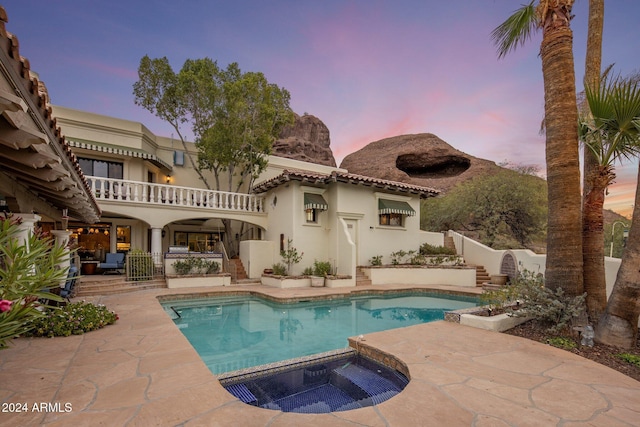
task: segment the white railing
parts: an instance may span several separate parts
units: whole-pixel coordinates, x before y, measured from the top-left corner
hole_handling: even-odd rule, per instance
[[[87,176],[92,191],[98,201],[106,200],[139,203],[146,203],[170,206],[218,209],[248,212],[263,212],[263,197],[250,194],[228,192],[143,182]]]

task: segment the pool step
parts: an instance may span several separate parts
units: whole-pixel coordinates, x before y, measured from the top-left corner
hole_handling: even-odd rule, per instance
[[[381,403],[398,394],[401,390],[398,386],[391,381],[369,370],[356,365],[350,365],[336,369],[333,372],[338,375],[344,377],[367,393],[375,405]]]

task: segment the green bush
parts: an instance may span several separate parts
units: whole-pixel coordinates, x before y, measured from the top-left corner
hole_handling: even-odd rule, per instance
[[[276,275],[281,276],[285,276],[287,272],[286,267],[285,265],[281,263],[277,263],[272,266],[273,274]]]
[[[407,252],[403,250],[398,250],[400,251],[393,252],[390,254],[391,258],[391,261],[392,265],[397,265],[402,264],[405,256],[407,256]]]
[[[420,254],[425,256],[434,255],[456,255],[455,249],[442,246],[438,246],[432,245],[428,243],[425,243],[420,246],[419,251]]]
[[[49,290],[59,287],[60,282],[65,280],[69,269],[59,269],[58,264],[63,262],[67,249],[55,244],[51,237],[37,229],[27,237],[26,243],[18,237],[20,232],[18,219],[0,217],[0,349],[6,347],[9,340],[27,332],[32,328],[31,320],[42,316],[42,301],[63,301],[60,297],[49,292]]]
[[[309,276],[313,275],[313,268],[311,267],[307,267],[303,270],[302,275]]]
[[[186,259],[176,261],[172,264],[175,270],[177,275],[198,274],[217,274],[220,270],[220,265],[217,261],[196,257],[191,257]]]
[[[577,343],[570,338],[562,337],[553,337],[546,339],[547,343],[555,347],[567,350],[571,350],[577,347]]]
[[[326,261],[320,261],[314,260],[313,271],[313,275],[316,276],[320,276],[324,277],[330,274],[332,267],[330,262]]]
[[[382,264],[382,260],[383,256],[381,255],[375,255],[377,256],[373,256],[370,260],[370,264],[373,266],[381,266]]]
[[[91,331],[99,329],[111,324],[115,323],[118,318],[117,314],[108,310],[104,305],[96,305],[85,302],[70,303],[63,307],[52,307],[47,310],[42,317],[30,320],[31,330],[24,335],[29,336],[48,337],[78,335]]]
[[[513,293],[513,299],[521,303],[518,311],[513,311],[513,315],[519,317],[531,317],[548,326],[548,331],[552,333],[558,333],[567,331],[573,318],[581,316],[586,309],[585,304],[586,293],[575,297],[566,296],[562,288],[558,288],[554,291],[544,287],[543,276],[525,271],[513,281],[512,285],[505,288],[515,287],[512,291],[504,291]]]

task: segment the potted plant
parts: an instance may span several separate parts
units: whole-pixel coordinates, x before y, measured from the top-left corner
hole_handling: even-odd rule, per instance
[[[325,285],[325,279],[327,275],[331,272],[331,266],[330,262],[326,261],[322,261],[314,260],[313,271],[311,278],[311,287],[321,287]]]

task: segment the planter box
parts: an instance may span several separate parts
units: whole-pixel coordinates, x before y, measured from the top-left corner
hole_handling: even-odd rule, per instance
[[[219,286],[229,286],[231,283],[231,276],[228,274],[218,274],[216,275],[189,275],[173,276],[175,275],[166,276],[166,281],[168,288],[204,287]]]
[[[325,285],[325,277],[319,276],[310,276],[310,283],[311,287],[324,287]]]
[[[475,267],[461,266],[425,266],[397,265],[399,266],[363,267],[361,268],[370,279],[373,285],[399,284],[412,285],[447,285],[476,288],[476,272]]]
[[[328,276],[325,280],[325,286],[329,288],[356,287],[355,279],[350,276]]]
[[[287,288],[310,287],[311,285],[311,279],[307,276],[287,276],[265,275],[261,275],[261,283],[266,286],[270,286],[280,288]]]
[[[508,279],[508,275],[504,274],[498,274],[494,275],[490,275],[491,282],[490,283],[497,285],[502,286],[506,285]]]
[[[489,330],[499,332],[503,332],[529,320],[527,317],[518,317],[510,316],[506,313],[505,313],[494,316],[481,316],[470,314],[461,314],[459,324],[474,327],[481,329]]]

